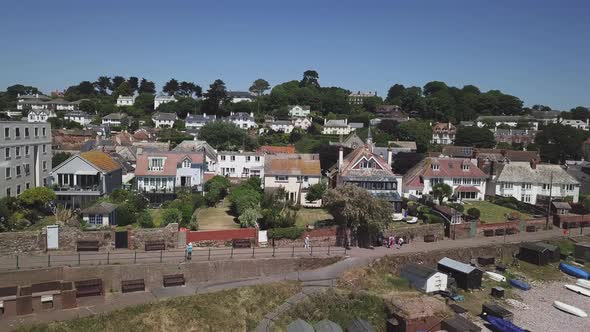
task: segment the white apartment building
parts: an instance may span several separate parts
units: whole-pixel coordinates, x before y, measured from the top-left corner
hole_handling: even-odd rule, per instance
[[[572,197],[574,203],[578,202],[579,198],[580,183],[564,170],[560,165],[542,164],[537,164],[535,160],[531,162],[512,162],[505,164],[500,173],[496,179],[495,189],[497,195],[506,196],[511,196],[524,203],[536,204],[538,196],[550,196],[556,198]]]
[[[328,120],[324,119],[324,125],[322,130],[322,134],[327,135],[348,135],[356,129],[349,124],[347,119],[339,120]]]
[[[175,102],[177,101],[175,97],[162,94],[161,94],[154,97],[154,109],[157,109],[160,105],[171,102]]]
[[[264,177],[264,168],[265,156],[263,153],[249,152],[240,152],[220,151],[217,155],[217,169],[216,174],[233,178]]]
[[[116,106],[133,106],[136,98],[136,96],[118,96],[116,104]]]
[[[273,192],[282,187],[286,192],[287,198],[297,204],[301,204],[302,206],[317,207],[321,206],[321,200],[310,202],[305,199],[306,194],[310,186],[319,183],[321,179],[321,170],[319,156],[318,154],[279,154],[275,155],[267,155],[264,168],[264,184],[265,192]]]
[[[308,117],[310,114],[310,106],[304,105],[305,106],[295,105],[290,105],[288,106],[289,110],[289,115],[292,117]]]

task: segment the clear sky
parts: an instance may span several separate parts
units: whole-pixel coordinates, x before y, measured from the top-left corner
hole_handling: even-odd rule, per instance
[[[206,89],[213,80],[222,78],[230,90],[246,90],[255,78],[266,78],[272,85],[301,77],[306,68],[319,71],[321,86],[339,86],[352,90],[376,91],[383,97],[393,83],[423,86],[427,81],[440,80],[456,86],[475,84],[483,90],[496,89],[518,96],[528,105],[543,104],[563,110],[579,105],[590,106],[590,1],[496,0],[492,1],[454,0],[437,1],[307,0],[287,1],[237,1],[215,0],[202,1],[59,0],[1,1],[0,6],[0,88],[19,83],[36,86],[47,92],[68,87],[83,80],[95,80],[100,74],[145,77],[156,82],[158,89],[170,78],[192,81]]]

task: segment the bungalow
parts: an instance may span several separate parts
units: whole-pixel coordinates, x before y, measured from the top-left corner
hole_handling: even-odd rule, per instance
[[[155,128],[172,128],[174,124],[175,121],[178,120],[176,113],[166,113],[158,112],[152,116],[152,119],[155,125]]]
[[[176,96],[169,96],[164,94],[160,94],[154,97],[154,110],[156,110],[160,105],[171,102],[175,102],[177,101],[175,97]]]
[[[88,225],[92,227],[113,226],[117,225],[116,222],[116,210],[118,206],[114,204],[106,202],[98,202],[87,208],[81,211],[83,220]]]
[[[306,200],[305,196],[310,186],[319,183],[321,178],[321,170],[319,156],[318,154],[276,154],[265,156],[264,177],[264,184],[265,192],[273,192],[282,187],[285,191],[288,199],[296,204],[300,204],[303,206],[317,207],[321,206],[321,200],[311,202]]]
[[[116,106],[133,106],[136,98],[136,96],[120,96],[122,95],[118,96],[116,103]]]
[[[306,105],[302,106],[298,105],[290,105],[288,106],[289,110],[289,116],[294,117],[308,117],[310,114],[310,106]]]

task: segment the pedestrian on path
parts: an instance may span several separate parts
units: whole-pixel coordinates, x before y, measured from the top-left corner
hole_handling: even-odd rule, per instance
[[[190,261],[192,259],[192,255],[193,247],[192,242],[189,242],[186,249],[186,259]]]
[[[395,236],[392,235],[389,237],[388,248],[392,248],[395,244]]]
[[[404,241],[403,237],[400,236],[398,240],[398,246],[399,244],[398,249],[399,249],[403,246],[404,242]]]
[[[307,234],[304,240],[304,248],[307,248],[305,249],[309,248],[310,244],[309,243],[310,240],[308,235]]]

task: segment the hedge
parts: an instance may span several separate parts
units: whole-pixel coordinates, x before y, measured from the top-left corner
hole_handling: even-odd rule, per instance
[[[300,227],[288,227],[286,228],[279,228],[269,229],[268,232],[268,238],[273,239],[281,239],[285,238],[293,240],[299,239],[303,233],[304,229]]]

